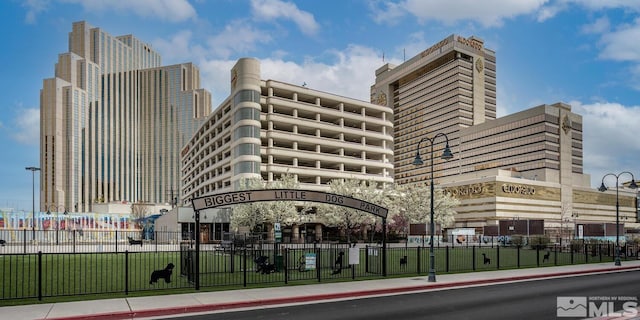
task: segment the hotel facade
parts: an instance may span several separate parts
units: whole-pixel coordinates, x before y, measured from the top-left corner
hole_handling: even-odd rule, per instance
[[[75,22],[69,36],[69,52],[59,55],[54,78],[44,79],[40,97],[41,122],[40,151],[41,178],[40,209],[44,211],[90,212],[97,203],[174,203],[180,187],[180,164],[179,153],[181,148],[211,110],[211,97],[209,92],[201,88],[198,68],[190,63],[162,66],[160,55],[147,44],[130,35],[114,37],[99,28],[95,28],[84,22]]]
[[[385,64],[376,71],[376,80],[371,89],[371,101],[394,109],[394,161],[395,183],[408,184],[430,180],[432,173],[436,184],[447,190],[461,201],[453,228],[471,228],[480,233],[500,233],[496,229],[502,221],[523,221],[542,220],[547,233],[562,235],[564,231],[578,235],[582,225],[615,222],[615,188],[603,194],[590,186],[590,175],[583,173],[583,132],[582,117],[572,112],[569,105],[561,103],[540,106],[496,119],[496,61],[495,52],[485,47],[482,40],[474,36],[467,38],[457,35],[451,35],[400,65]],[[454,155],[453,159],[446,161],[435,156],[433,174],[429,165],[415,166],[413,162],[418,144],[425,137],[433,138],[437,133],[445,133],[448,139],[440,136],[433,142],[434,154],[440,155],[447,141]],[[638,229],[636,191],[620,188],[620,216],[627,229]],[[424,157],[430,157],[424,151],[431,146],[421,143],[420,150]],[[433,159],[425,159],[427,164]]]

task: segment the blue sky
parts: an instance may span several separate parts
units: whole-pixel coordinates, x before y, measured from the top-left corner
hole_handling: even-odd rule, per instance
[[[0,206],[31,210],[31,172],[24,170],[28,166],[39,166],[39,93],[43,79],[53,77],[57,55],[68,51],[68,34],[74,21],[84,20],[114,35],[132,34],[153,46],[162,56],[164,65],[185,62],[195,62],[201,70],[203,87],[212,92],[215,108],[229,92],[229,69],[240,57],[254,57],[260,59],[264,79],[276,79],[367,101],[375,70],[385,61],[398,64],[451,34],[484,38],[485,46],[496,51],[497,63],[498,117],[542,104],[560,102],[570,103],[575,111],[583,116],[585,173],[591,174],[591,185],[598,186],[604,174],[630,171],[639,178],[640,139],[637,134],[640,110],[640,0],[634,0],[377,0],[326,0],[322,1],[258,0],[146,0],[114,1],[92,0],[0,0],[0,26],[2,30],[0,93]]]

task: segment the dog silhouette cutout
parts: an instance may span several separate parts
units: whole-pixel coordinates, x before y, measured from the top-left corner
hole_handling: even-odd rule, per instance
[[[543,257],[543,262],[548,262],[550,258],[550,251],[546,251],[546,252]]]
[[[127,237],[128,239],[129,244],[132,245],[138,245],[142,246],[143,245],[143,241],[142,240],[134,239],[131,237]]]
[[[175,267],[173,263],[169,263],[164,269],[158,270],[154,270],[151,274],[151,276],[149,284],[154,284],[155,282],[156,284],[159,279],[164,279],[165,283],[170,283],[171,281],[170,277],[171,279],[172,272],[174,268]]]
[[[407,257],[406,255],[400,258],[400,267],[406,267],[407,263]]]
[[[485,253],[482,253],[483,259],[484,266],[485,265],[491,264],[491,259],[488,257],[487,257]]]
[[[2,239],[0,239],[0,246],[5,246],[6,245],[6,241]]]

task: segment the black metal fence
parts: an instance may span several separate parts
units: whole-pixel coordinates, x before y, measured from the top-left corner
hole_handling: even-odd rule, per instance
[[[0,248],[0,302],[6,300],[63,296],[127,293],[144,291],[195,288],[197,283],[200,287],[245,287],[257,284],[276,284],[327,282],[338,280],[379,278],[391,275],[422,275],[429,271],[429,247],[409,246],[405,243],[393,243],[384,248],[378,245],[329,243],[291,244],[239,241],[222,244],[202,244],[198,253],[192,241],[174,240],[173,234],[158,235],[153,241],[144,241],[140,244],[129,244],[126,237],[113,237],[118,240],[92,243],[72,242],[57,245],[43,244],[28,244],[29,250],[15,253],[11,246],[22,247],[26,245],[8,244]],[[590,244],[577,243],[569,246],[532,247],[496,245],[440,245],[433,249],[437,274],[603,262],[615,261],[615,245],[611,243]],[[623,260],[638,259],[638,245],[628,245],[622,248],[620,255]],[[65,250],[54,250],[50,247],[65,247]],[[199,260],[199,268],[194,264]]]

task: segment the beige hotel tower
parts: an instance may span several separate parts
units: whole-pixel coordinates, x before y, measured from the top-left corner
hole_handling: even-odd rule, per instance
[[[455,228],[474,228],[481,233],[501,233],[495,228],[507,221],[520,226],[531,220],[543,221],[545,232],[566,237],[573,233],[578,236],[581,225],[610,223],[615,222],[615,188],[603,194],[590,186],[590,176],[583,173],[583,132],[582,117],[572,112],[569,105],[561,103],[539,106],[496,119],[496,61],[495,52],[485,47],[482,40],[474,36],[467,38],[457,35],[451,35],[398,66],[386,64],[376,70],[375,84],[371,88],[371,102],[392,108],[394,117],[394,163],[395,182],[401,184],[428,182],[431,178],[429,141],[422,143],[419,151],[426,164],[419,166],[413,165],[418,142],[424,137],[432,137],[441,132],[447,134],[454,158],[447,161],[439,159],[446,140],[440,135],[434,144],[434,183],[455,195],[462,202],[457,208]],[[638,227],[634,192],[620,189],[620,214],[626,229]]]
[[[162,66],[160,55],[148,45],[131,35],[115,37],[84,22],[75,22],[69,36],[69,52],[59,55],[54,77],[44,80],[40,96],[41,121],[40,146],[41,183],[40,210],[48,211],[89,212],[95,203],[138,203],[173,203],[180,188],[180,171],[179,150],[211,110],[211,98],[209,92],[201,88],[198,68],[190,63]]]

